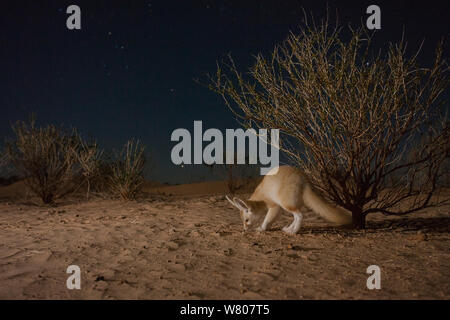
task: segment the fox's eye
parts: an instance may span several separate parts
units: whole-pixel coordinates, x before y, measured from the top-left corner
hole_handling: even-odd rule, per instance
[[[247,219],[245,219],[246,224],[249,220],[248,217]]]

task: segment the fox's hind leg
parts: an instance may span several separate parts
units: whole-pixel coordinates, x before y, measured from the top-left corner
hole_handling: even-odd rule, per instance
[[[282,210],[281,211],[281,207],[277,206],[273,206],[275,207],[270,207],[265,217],[261,226],[257,228],[257,231],[265,231],[276,219],[279,215]]]
[[[282,230],[288,234],[292,235],[296,234],[299,230],[300,229],[303,216],[301,212],[299,211],[290,210],[286,208],[286,210],[292,213],[294,218],[294,219],[290,225],[286,227],[282,228],[284,229]]]

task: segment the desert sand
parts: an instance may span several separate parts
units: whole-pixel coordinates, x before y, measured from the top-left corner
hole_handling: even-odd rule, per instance
[[[88,201],[80,197],[65,199],[53,207],[39,205],[36,199],[25,193],[20,182],[0,189],[0,299],[450,299],[450,217],[448,208],[440,208],[400,218],[377,215],[369,216],[367,230],[360,231],[334,227],[311,212],[306,212],[300,233],[294,236],[285,235],[280,229],[291,222],[291,216],[286,213],[267,233],[243,232],[238,212],[226,200],[224,196],[226,190],[224,182],[211,182],[187,185],[148,188],[146,196],[136,201],[125,202],[96,197]],[[68,275],[66,270],[69,265],[78,265],[81,269],[81,290],[70,290],[65,286]],[[381,290],[367,290],[367,267],[376,264],[381,268]]]

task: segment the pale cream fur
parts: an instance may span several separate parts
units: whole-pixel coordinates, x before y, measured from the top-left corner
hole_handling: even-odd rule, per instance
[[[264,231],[279,217],[280,213],[284,210],[293,214],[294,218],[293,222],[282,230],[289,234],[296,234],[300,229],[302,218],[302,213],[308,208],[329,221],[339,225],[351,224],[351,215],[343,209],[339,207],[335,207],[326,202],[312,187],[304,173],[298,169],[288,166],[282,166],[271,170],[262,181],[248,200],[242,200],[236,197],[232,199],[226,197],[231,203],[239,209],[245,230],[254,226],[260,218],[266,213],[265,217],[260,227],[257,228],[258,231]]]

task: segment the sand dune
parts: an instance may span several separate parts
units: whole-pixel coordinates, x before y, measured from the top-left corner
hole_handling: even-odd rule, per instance
[[[213,181],[211,182],[203,182],[188,184],[177,185],[165,186],[151,187],[143,188],[144,192],[168,195],[207,195],[222,194],[227,193],[227,187],[225,182],[221,181]]]
[[[22,199],[28,196],[29,193],[23,180],[11,184],[6,186],[0,186],[0,199]]]
[[[30,201],[6,200],[6,195],[19,195],[21,187],[17,184],[1,188],[0,217],[0,298],[7,299],[283,299],[448,299],[450,295],[449,222],[448,208],[404,218],[386,218],[374,215],[370,221],[371,230],[363,231],[336,229],[311,212],[306,213],[300,235],[287,236],[280,229],[291,221],[287,214],[266,233],[242,232],[238,212],[223,198],[223,184],[213,182],[180,186],[158,187],[159,192],[138,201],[124,202],[112,200],[96,199],[89,201],[73,199],[66,200],[55,207],[34,206]],[[370,291],[366,287],[366,268],[374,263],[382,269],[382,289]],[[81,290],[67,290],[66,285],[66,268],[73,263],[81,268]],[[174,196],[163,196],[163,192]]]

